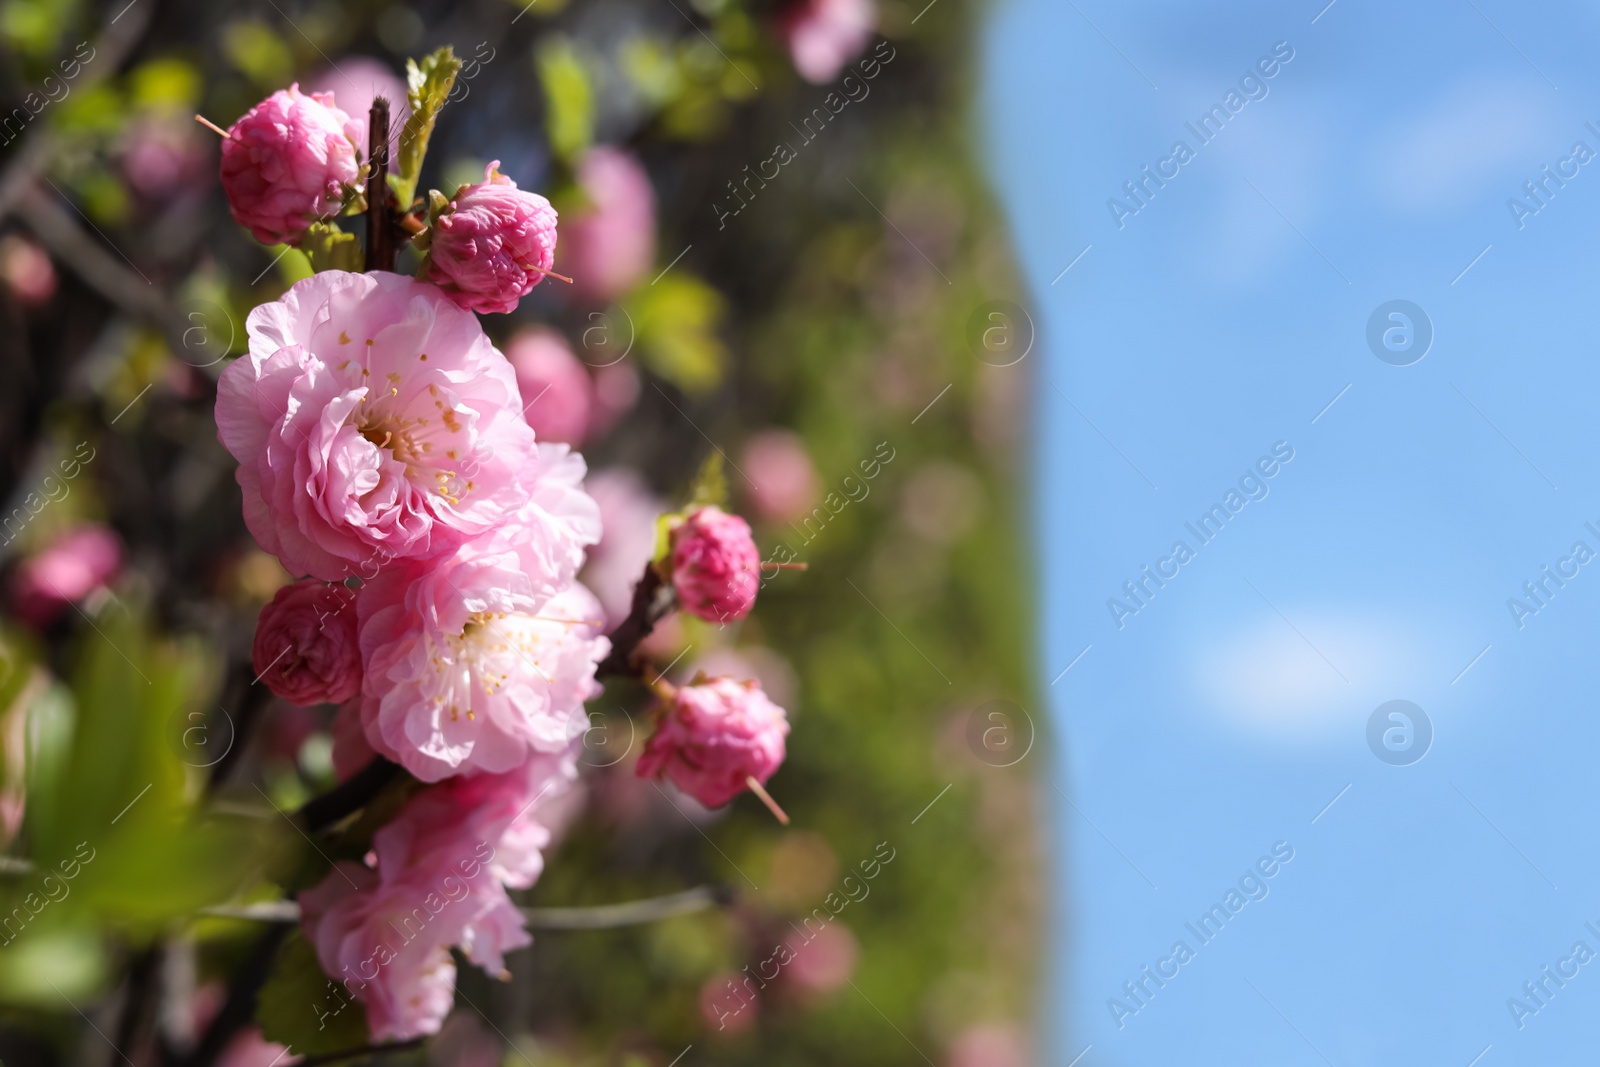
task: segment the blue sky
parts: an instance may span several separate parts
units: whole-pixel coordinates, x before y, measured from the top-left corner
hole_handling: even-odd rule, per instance
[[[1048,1062],[1086,1066],[1191,1063],[1506,1065],[1576,1062],[1600,1037],[1600,954],[1600,933],[1595,764],[1600,677],[1592,651],[1600,580],[1600,483],[1594,427],[1600,394],[1600,131],[1600,72],[1593,60],[1600,10],[1556,3],[1536,12],[1503,0],[1198,4],[1133,0],[999,0],[984,43],[980,134],[1013,234],[1041,344],[1018,368],[1036,380],[1035,549],[1044,577],[1038,687],[1050,700],[1058,895],[1050,988],[1041,991]],[[1394,699],[1419,707],[1433,734],[1425,755],[1369,742],[1369,719]],[[1266,856],[1263,870],[1209,944],[1188,929]],[[1123,989],[1148,966],[1177,972],[1135,1000]],[[1205,542],[1189,527],[1216,504],[1228,518]],[[1190,127],[1219,106],[1205,141]],[[1426,354],[1404,346],[1431,324]],[[1390,320],[1394,300],[1421,310]]]

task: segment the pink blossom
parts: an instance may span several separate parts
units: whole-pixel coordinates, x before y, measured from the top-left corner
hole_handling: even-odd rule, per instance
[[[678,688],[635,768],[641,777],[664,777],[708,808],[724,805],[747,787],[746,778],[751,777],[764,784],[785,759],[785,739],[789,729],[784,710],[768,699],[756,681],[737,682],[728,678],[716,678]]]
[[[300,706],[344,702],[360,691],[361,671],[353,591],[315,579],[307,579],[280,588],[260,614],[252,651],[252,663],[258,679],[280,698]]]
[[[819,84],[831,81],[852,60],[864,50],[876,22],[876,8],[873,0],[798,0],[780,19],[780,30],[797,71],[810,83]]]
[[[635,156],[617,148],[601,145],[588,150],[578,164],[576,177],[587,207],[573,211],[564,226],[563,267],[574,278],[574,289],[580,297],[603,302],[618,299],[645,277],[655,260],[655,200],[650,178]]]
[[[204,138],[214,138],[195,123],[175,114],[156,112],[130,123],[123,139],[120,165],[129,185],[140,195],[151,200],[165,200],[192,187],[208,166],[211,146]]]
[[[462,185],[431,231],[428,255],[427,277],[442,288],[461,308],[486,313],[509,313],[553,266],[557,235],[557,213],[543,196],[518,189],[512,180],[498,172],[499,160],[489,163],[483,183]]]
[[[308,92],[331,95],[337,90],[344,110],[350,115],[359,132],[353,138],[361,158],[368,158],[369,113],[373,100],[380,95],[386,98],[390,106],[390,138],[391,160],[396,160],[400,134],[410,113],[406,84],[385,61],[365,56],[344,56],[308,84]]]
[[[609,629],[620,623],[629,613],[633,590],[655,551],[657,517],[666,509],[665,504],[651,493],[640,475],[632,469],[619,467],[597,472],[587,480],[586,487],[599,507],[603,532],[600,540],[589,554],[584,580],[604,606]]]
[[[789,942],[794,955],[784,972],[787,978],[808,994],[824,994],[832,992],[846,983],[853,973],[859,953],[859,944],[849,928],[837,921],[821,927],[804,942],[797,946]]]
[[[716,1034],[731,1035],[748,1029],[758,1021],[760,1000],[755,983],[744,973],[720,972],[707,979],[700,989],[698,1003],[702,1020]]]
[[[800,437],[791,431],[772,428],[752,436],[744,447],[741,465],[753,484],[749,497],[760,515],[770,521],[784,523],[796,520],[810,511],[820,494],[817,473]]]
[[[375,1041],[401,1040],[436,1031],[454,1002],[455,965],[449,949],[463,938],[468,922],[486,906],[472,886],[449,874],[450,885],[429,890],[408,884],[383,885],[377,872],[349,861],[340,861],[323,882],[299,895],[303,926],[326,973],[342,982],[365,1007],[368,1030]]]
[[[38,244],[14,234],[0,238],[0,277],[20,302],[28,306],[36,306],[46,302],[57,292],[58,278],[49,255]]]
[[[534,500],[504,527],[428,567],[395,568],[363,586],[359,601],[362,651],[368,660],[362,714],[369,744],[426,781],[460,773],[509,770],[537,751],[561,751],[587,728],[582,703],[599,691],[593,672],[610,647],[602,633],[599,605],[586,589],[569,581],[581,562],[582,546],[598,539],[598,509],[579,487],[583,463],[561,445],[540,449],[553,465],[536,484]]]
[[[361,175],[356,149],[364,126],[335,105],[333,93],[301,94],[297,84],[276,92],[247,112],[230,128],[222,146],[221,179],[233,217],[263,243],[297,244],[312,221],[334,215]]]
[[[238,1033],[226,1047],[218,1059],[218,1067],[292,1067],[304,1058],[300,1056],[286,1054],[289,1050],[283,1045],[265,1040],[260,1027],[250,1027]]]
[[[594,384],[559,332],[542,327],[528,329],[516,334],[506,346],[506,355],[514,369],[525,406],[523,416],[540,440],[564,442],[576,446],[581,444],[588,431],[593,404]]]
[[[950,1046],[947,1061],[948,1067],[1021,1067],[1033,1061],[1028,1042],[1020,1027],[1011,1023],[993,1022],[971,1026],[957,1034]]]
[[[66,608],[110,581],[121,570],[122,544],[117,535],[107,527],[97,524],[85,524],[56,539],[41,552],[22,563],[12,575],[11,586],[12,607],[17,616],[36,626],[47,626]]]
[[[596,367],[594,375],[595,412],[588,431],[591,438],[601,437],[635,407],[642,391],[639,373],[630,362],[617,361]]]
[[[400,1040],[438,1031],[454,1000],[455,969],[449,949],[458,945],[469,960],[493,975],[505,976],[504,953],[531,943],[523,918],[506,894],[504,886],[526,887],[538,877],[548,833],[541,833],[539,803],[565,789],[576,775],[571,751],[533,758],[506,774],[457,778],[414,795],[392,821],[375,833],[368,866],[343,861],[317,886],[299,895],[303,925],[326,973],[339,980],[363,1003],[373,1040]]]
[[[760,558],[748,524],[740,517],[728,514],[713,505],[699,509],[675,526],[671,533],[671,576],[683,609],[705,621],[724,622],[743,618],[752,609],[759,584]]]
[[[477,320],[431,286],[396,274],[325,271],[295,284],[280,299],[259,306],[248,316],[249,352],[225,369],[219,381],[216,410],[219,438],[238,461],[246,524],[262,547],[277,556],[289,572],[332,580],[371,576],[391,559],[427,559],[450,552],[472,536],[494,529],[530,499],[520,477],[534,455],[534,434],[520,416],[522,404],[511,367],[487,339]]]
[[[362,717],[367,742],[426,782],[473,771],[507,771],[535,752],[559,752],[588,729],[582,704],[601,690],[594,679],[595,669],[611,646],[595,623],[601,607],[581,584],[548,600],[535,611],[518,611],[497,588],[507,577],[492,561],[468,560],[453,568],[446,562],[437,576],[415,576],[408,590],[387,590],[404,579],[374,582],[371,601],[363,588],[362,645],[368,659]],[[442,603],[428,603],[445,590],[429,588],[454,584],[462,590]]]

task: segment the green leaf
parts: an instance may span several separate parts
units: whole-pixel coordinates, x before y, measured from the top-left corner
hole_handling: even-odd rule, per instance
[[[343,232],[336,223],[312,223],[302,241],[301,249],[310,261],[314,272],[333,270],[360,272],[363,268],[363,252],[355,235]]]
[[[266,1039],[292,1048],[298,1055],[317,1056],[360,1048],[370,1043],[364,1009],[342,982],[330,980],[321,967],[314,950],[298,929],[289,935],[279,952],[272,973],[258,994],[256,1019]]]
[[[571,163],[592,142],[595,113],[594,95],[584,64],[568,40],[553,36],[540,47],[536,57],[536,65],[547,102],[547,137],[553,153],[564,162]]]
[[[680,266],[653,284],[640,287],[624,301],[624,308],[636,328],[637,348],[643,361],[653,371],[693,396],[706,393],[720,382],[729,356],[717,332],[726,313],[726,302],[718,291]]]
[[[724,506],[728,499],[728,490],[723,453],[714,449],[705,459],[691,484],[689,508],[691,511],[706,506]]]
[[[402,210],[408,209],[413,200],[431,135],[439,113],[447,101],[462,64],[448,45],[425,57],[420,63],[407,59],[408,98],[412,112],[406,122],[399,141],[399,180],[395,184],[396,195]]]

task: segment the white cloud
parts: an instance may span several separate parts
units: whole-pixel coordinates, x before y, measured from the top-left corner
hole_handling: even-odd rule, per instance
[[[1535,176],[1543,163],[1552,163],[1566,152],[1579,131],[1575,122],[1568,138],[1550,91],[1538,82],[1476,80],[1456,83],[1442,96],[1423,109],[1397,118],[1365,142],[1370,153],[1368,164],[1378,198],[1392,207],[1415,213],[1445,214],[1492,193],[1515,194],[1522,180]]]

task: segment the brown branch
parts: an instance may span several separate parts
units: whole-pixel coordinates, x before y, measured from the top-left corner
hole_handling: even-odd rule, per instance
[[[367,240],[365,266],[366,271],[394,271],[398,257],[395,224],[390,205],[391,195],[387,179],[389,168],[389,137],[390,105],[386,97],[378,96],[373,101],[370,109],[368,138],[369,164],[366,190],[367,204]]]
[[[676,607],[676,595],[672,586],[666,583],[654,565],[647,562],[644,573],[635,587],[629,616],[610,633],[611,651],[598,667],[597,674],[633,677],[639,677],[642,671],[633,659],[639,644],[649,636],[656,624]]]
[[[296,821],[308,832],[314,833],[330,826],[363,807],[372,800],[383,787],[402,772],[397,764],[377,755],[368,765],[330,791],[314,798],[301,807],[296,814]]]

